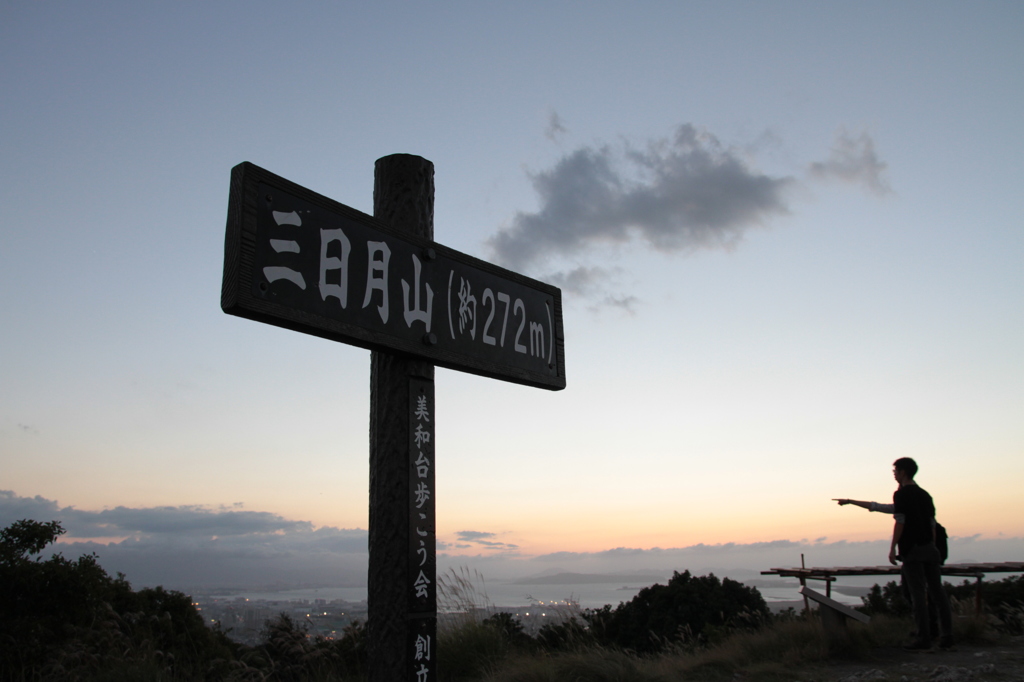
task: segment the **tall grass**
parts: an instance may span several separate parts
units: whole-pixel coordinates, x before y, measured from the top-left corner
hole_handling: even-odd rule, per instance
[[[505,660],[511,652],[510,641],[498,630],[482,624],[494,609],[486,591],[486,584],[482,575],[475,571],[471,573],[464,566],[439,575],[437,581],[438,609],[438,647],[437,651],[439,678],[445,680],[476,680]]]
[[[739,631],[703,648],[681,645],[662,654],[643,656],[618,650],[591,646],[553,655],[543,652],[518,651],[506,656],[501,665],[492,666],[490,675],[479,678],[488,682],[560,682],[567,680],[642,682],[660,682],[672,680],[732,680],[738,677],[751,680],[792,680],[795,669],[823,666],[838,660],[869,660],[874,647],[901,645],[908,629],[909,621],[890,617],[875,617],[870,625],[851,624],[848,638],[832,638],[826,634],[815,614],[778,619],[755,631]]]
[[[521,655],[509,659],[489,676],[480,679],[491,682],[662,682],[671,679],[651,666],[652,661],[621,651],[597,648],[588,648],[551,656],[535,655],[531,656]]]
[[[663,682],[682,680],[725,682],[737,679],[789,682],[794,679],[794,670],[820,670],[838,662],[875,661],[880,649],[894,650],[905,644],[913,624],[909,618],[887,614],[875,614],[868,625],[850,621],[844,635],[827,635],[816,612],[777,614],[759,627],[730,631],[706,640],[681,638],[661,653],[644,656],[612,647],[597,646],[584,618],[572,622],[556,645],[542,637],[517,636],[507,628],[508,617],[494,617],[496,610],[487,598],[482,577],[464,570],[451,571],[439,580],[439,607],[452,616],[439,629],[439,679],[445,682],[476,680],[487,682]],[[984,616],[975,615],[973,602],[953,600],[954,636],[959,643],[993,643],[1000,636]]]
[[[458,626],[468,622],[478,621],[493,611],[494,607],[486,591],[486,581],[482,575],[474,569],[471,573],[467,567],[463,566],[457,569],[453,568],[437,576],[437,599],[439,616],[444,616],[439,624],[439,628]]]
[[[793,680],[793,670],[823,668],[838,662],[871,661],[879,649],[896,649],[905,643],[912,624],[909,619],[885,615],[873,617],[870,624],[850,623],[846,637],[832,637],[826,634],[816,613],[779,618],[758,630],[737,632],[703,648],[698,649],[679,647],[659,655],[643,657],[613,649],[582,647],[568,653],[552,655],[543,653],[518,651],[506,658],[501,666],[492,667],[493,673],[481,679],[491,682],[560,682],[564,680],[622,680],[626,682],[660,682],[670,680],[691,680],[724,681],[739,678],[747,680]],[[961,642],[994,642],[996,634],[982,619],[961,610],[954,621],[954,637]]]

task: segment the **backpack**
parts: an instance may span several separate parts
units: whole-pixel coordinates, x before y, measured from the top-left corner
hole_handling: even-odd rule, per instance
[[[944,565],[948,557],[948,535],[946,529],[940,524],[936,522],[935,532],[936,536],[936,545],[940,554],[940,565]]]

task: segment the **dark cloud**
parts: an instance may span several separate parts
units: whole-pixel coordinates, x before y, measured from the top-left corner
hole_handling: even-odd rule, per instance
[[[92,542],[58,545],[64,555],[95,552],[101,565],[110,573],[122,572],[137,587],[160,585],[175,589],[187,589],[223,587],[253,587],[273,585],[365,586],[368,560],[366,531],[349,531],[338,529],[321,529],[313,533],[286,533],[281,535],[239,536],[229,539],[161,538],[143,537],[105,544]]]
[[[883,195],[893,192],[887,182],[882,176],[887,167],[886,163],[880,160],[875,150],[873,139],[865,132],[854,137],[845,130],[841,130],[837,135],[828,161],[811,163],[808,171],[812,178],[826,180],[836,180],[848,183],[861,185],[873,193]]]
[[[0,491],[0,528],[20,519],[58,520],[82,539],[96,527],[105,533],[115,528],[128,538],[117,542],[61,542],[56,548],[69,558],[94,551],[108,573],[124,572],[135,587],[160,585],[175,589],[329,586],[365,586],[368,564],[367,533],[364,529],[315,528],[307,522],[286,520],[276,514],[239,511],[237,507],[207,508],[185,506],[144,509],[115,508],[99,524],[97,520],[104,512],[83,512],[39,496],[23,498],[10,491]],[[688,570],[699,575],[709,572],[742,580],[742,570],[755,577],[768,568],[798,566],[803,553],[809,566],[853,566],[883,564],[888,553],[889,539],[867,541],[785,540],[745,543],[696,544],[682,547],[654,548],[619,547],[597,552],[556,552],[533,557],[522,555],[514,544],[500,542],[501,533],[471,530],[458,532],[454,544],[438,543],[439,549],[477,550],[476,554],[438,554],[438,573],[458,567],[476,571],[490,579],[512,579],[562,572],[598,574],[653,572],[669,576],[673,570]],[[1024,552],[1024,538],[987,539],[976,535],[950,537],[951,562],[1010,561]]]
[[[121,506],[101,511],[87,511],[69,507],[62,508],[54,501],[37,496],[33,498],[23,498],[10,491],[0,491],[0,522],[7,524],[20,518],[30,518],[38,520],[58,519],[66,529],[66,538],[81,538],[172,535],[176,537],[193,536],[203,537],[245,535],[303,530],[312,531],[312,525],[307,522],[290,521],[271,513],[240,510],[236,507],[212,509],[198,506],[131,508]]]
[[[12,491],[0,490],[0,526],[5,527],[20,519],[47,520],[52,520],[59,509],[57,502],[37,496],[31,498],[18,496]]]
[[[614,268],[586,267],[582,266],[565,272],[557,272],[543,277],[544,281],[558,287],[567,295],[586,296],[592,297],[598,292],[606,288],[622,274],[621,268]],[[618,296],[612,295],[606,295],[598,304],[592,307],[593,311],[605,307],[615,308],[629,315],[634,315],[640,304],[640,299],[631,295]]]
[[[552,169],[531,176],[542,205],[536,213],[517,213],[511,225],[488,240],[497,261],[515,270],[528,270],[550,257],[574,257],[599,244],[620,244],[634,240],[662,252],[688,251],[703,247],[732,247],[749,227],[764,224],[770,217],[788,212],[783,194],[794,181],[788,177],[770,177],[751,168],[738,152],[721,144],[714,136],[691,125],[682,125],[671,138],[651,141],[644,150],[625,146],[618,151],[609,146],[580,148],[559,160]]]
[[[567,129],[559,115],[555,111],[551,111],[549,115],[549,119],[547,127],[545,131],[545,136],[551,140],[557,142],[558,138],[566,133]]]
[[[603,301],[603,306],[616,308],[630,315],[635,315],[636,309],[640,302],[638,298],[634,296],[629,295],[621,297],[607,296]]]
[[[689,253],[702,248],[734,248],[749,229],[767,224],[774,217],[789,214],[788,198],[791,190],[811,179],[857,184],[880,196],[892,191],[883,176],[888,165],[879,158],[872,138],[866,131],[856,135],[840,130],[827,160],[809,164],[804,178],[766,174],[756,169],[751,160],[767,146],[777,146],[779,141],[769,133],[747,147],[729,147],[707,131],[685,123],[668,138],[652,140],[641,148],[630,144],[584,146],[565,155],[549,169],[530,175],[541,205],[536,212],[518,212],[507,226],[487,240],[494,260],[512,269],[538,274],[570,295],[585,296],[597,301],[595,308],[616,307],[632,315],[640,302],[630,295],[606,295],[616,271],[582,265],[566,271],[543,275],[541,268],[550,261],[556,267],[585,258],[595,247],[634,244],[663,253]],[[546,133],[552,140],[566,130],[557,113],[552,112]]]
[[[790,550],[798,548],[807,543],[786,540],[747,543],[734,543],[730,542],[712,545],[701,543],[683,547],[665,548],[656,547],[646,549],[621,547],[590,553],[558,552],[538,556],[535,560],[543,562],[559,562],[590,559],[603,560],[634,560],[644,557],[665,557],[695,555],[707,556],[748,552],[760,552],[780,550]]]
[[[773,568],[799,566],[803,554],[807,566],[871,566],[885,563],[890,543],[889,539],[858,541],[837,540],[829,542],[825,537],[812,540],[781,540],[746,543],[699,544],[670,548],[617,548],[596,552],[556,552],[527,559],[523,563],[534,567],[533,572],[572,571],[586,573],[610,573],[618,571],[656,571],[689,570],[697,575],[708,572],[735,577],[741,571],[759,572]],[[962,563],[1012,560],[1024,547],[1024,538],[980,539],[976,536],[950,537],[950,562]]]
[[[469,531],[458,531],[456,534],[462,541],[476,541],[496,537],[496,534],[491,532]]]
[[[497,536],[491,532],[485,532],[481,530],[459,530],[455,535],[461,540],[465,542],[476,542],[482,540],[486,540],[490,538],[497,538]]]
[[[290,521],[271,513],[221,509],[215,510],[193,506],[141,508],[128,508],[119,506],[113,509],[96,512],[71,511],[70,517],[75,523],[74,532],[88,536],[114,536],[139,533],[149,535],[171,534],[175,535],[228,536],[303,530],[311,530],[312,526],[307,522]]]
[[[546,277],[545,281],[560,288],[563,292],[573,294],[585,294],[600,286],[604,282],[608,280],[621,271],[617,269],[611,269],[596,267],[585,267],[581,266],[566,272],[557,272]]]
[[[41,497],[26,498],[9,491],[0,491],[0,528],[20,519],[58,520],[67,532],[57,549],[65,555],[95,552],[106,571],[125,573],[135,586],[162,585],[179,589],[215,586],[248,586],[276,584],[365,585],[367,560],[367,532],[361,529],[315,528],[310,522],[289,520],[273,513],[244,511],[237,506],[213,508],[194,506],[139,508],[118,507],[101,511],[78,510]],[[117,542],[97,542],[91,538],[127,538]]]
[[[499,536],[492,532],[470,531],[458,531],[456,534],[461,542],[454,547],[461,549],[470,549],[474,547],[480,547],[492,550],[511,550],[518,549],[518,545],[498,541],[491,539]]]

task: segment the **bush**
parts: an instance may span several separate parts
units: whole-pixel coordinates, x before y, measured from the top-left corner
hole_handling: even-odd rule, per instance
[[[438,633],[437,662],[438,679],[446,681],[467,680],[476,680],[491,671],[506,660],[513,650],[506,633],[492,622],[488,624],[471,620],[467,620],[455,627],[440,629]]]
[[[998,631],[1013,635],[1024,635],[1024,576],[1011,576],[998,581],[981,582],[981,596],[984,607],[994,620],[992,624]],[[977,592],[977,583],[965,579],[962,584],[954,586],[947,584],[947,590],[953,598],[965,603],[974,604]]]
[[[1024,634],[1024,576],[1012,576],[1001,580],[981,583],[981,595],[984,608],[991,615],[993,625],[998,631],[1013,635]],[[901,585],[895,581],[890,581],[884,587],[874,584],[867,596],[862,597],[863,605],[860,609],[870,615],[888,615],[902,617],[911,616],[911,606],[907,600]],[[944,584],[947,593],[953,602],[965,605],[965,610],[970,610],[966,605],[974,603],[977,597],[977,582],[965,580],[959,585]]]
[[[545,649],[549,651],[573,651],[593,647],[595,643],[594,637],[588,627],[572,616],[569,620],[558,623],[547,623],[539,631],[536,638],[538,643]]]
[[[43,522],[20,520],[0,531],[0,656],[5,662],[4,671],[11,680],[26,672],[37,671],[53,659],[80,629],[106,619],[109,603],[117,600],[121,593],[131,591],[122,576],[112,580],[99,565],[94,554],[80,556],[76,561],[71,561],[58,554],[44,561],[38,555],[65,532],[57,521]]]
[[[614,610],[609,606],[584,614],[598,643],[615,646],[641,653],[655,653],[681,643],[696,644],[718,639],[737,629],[756,627],[770,617],[767,605],[757,590],[727,578],[721,581],[712,574],[695,578],[687,571],[681,574],[676,571],[666,585],[657,584],[643,589],[629,603],[622,603]]]
[[[911,615],[911,606],[905,597],[903,590],[900,584],[894,581],[889,581],[884,587],[874,584],[866,596],[861,597],[863,605],[860,609],[869,615],[887,615],[903,617]]]
[[[481,625],[495,629],[509,646],[530,649],[534,643],[533,639],[526,633],[522,624],[516,617],[507,612],[499,612],[482,620]]]
[[[299,622],[282,612],[277,617],[266,621],[261,634],[261,643],[242,656],[246,670],[259,679],[277,680],[283,682],[297,682],[311,680],[328,680],[361,679],[366,672],[366,631],[364,625],[357,621],[345,627],[342,639],[330,640],[320,636],[310,636],[308,623]]]
[[[20,520],[0,531],[0,660],[5,661],[0,672],[0,680],[16,680],[36,677],[74,679],[99,679],[117,669],[156,671],[168,679],[222,679],[227,660],[233,657],[234,646],[221,632],[206,628],[187,594],[155,588],[133,592],[124,575],[111,578],[97,562],[96,554],[84,555],[73,561],[56,554],[43,561],[41,552],[65,532],[58,521],[43,522]]]

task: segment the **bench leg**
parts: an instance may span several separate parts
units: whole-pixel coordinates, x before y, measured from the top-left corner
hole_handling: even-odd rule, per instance
[[[847,634],[847,617],[831,608],[824,606],[819,606],[818,610],[820,615],[823,627],[827,634],[834,637],[845,637]]]

